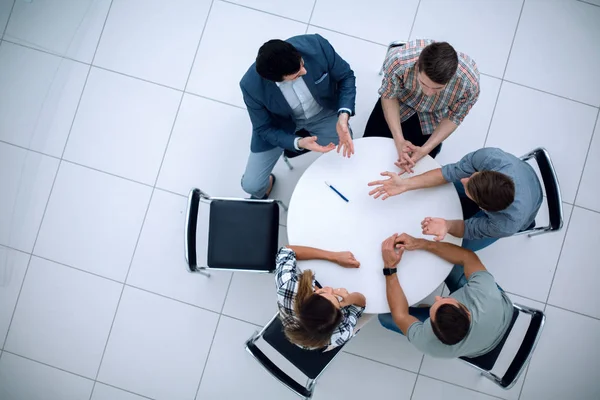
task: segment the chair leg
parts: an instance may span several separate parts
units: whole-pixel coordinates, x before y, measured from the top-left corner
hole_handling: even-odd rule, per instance
[[[276,201],[284,210],[285,211],[287,212],[288,211],[288,207],[284,202],[280,200],[276,200]]]
[[[546,230],[541,230],[533,232],[528,234],[528,237],[538,236],[539,235],[548,233],[552,231],[553,230],[548,230],[544,229]]]
[[[206,276],[206,277],[210,277],[211,276],[210,272],[208,272],[206,267],[202,267],[196,266],[194,269],[188,268],[188,271],[192,273],[199,273]]]
[[[289,169],[289,170],[293,170],[293,167],[288,158],[284,153],[283,158],[283,159]]]

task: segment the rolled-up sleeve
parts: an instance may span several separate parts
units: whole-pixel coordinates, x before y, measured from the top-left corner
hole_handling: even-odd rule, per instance
[[[480,90],[479,89],[479,84],[469,90],[454,103],[449,106],[448,119],[457,125],[460,125],[478,99]]]
[[[470,218],[464,221],[464,234],[463,238],[469,240],[475,240],[485,238],[499,238],[511,236],[512,234],[517,233],[509,230],[505,224],[501,226],[495,219],[491,218],[486,214],[485,215]]]
[[[406,66],[391,54],[389,54],[384,63],[384,74],[381,86],[378,92],[381,97],[387,99],[399,97],[400,93],[404,88],[403,76],[405,71]]]

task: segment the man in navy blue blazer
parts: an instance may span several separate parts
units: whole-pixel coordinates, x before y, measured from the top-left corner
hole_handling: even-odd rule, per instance
[[[255,62],[248,70],[240,82],[244,100],[253,126],[250,156],[241,182],[242,188],[254,198],[268,198],[276,178],[271,172],[284,150],[300,152],[306,150],[326,153],[336,148],[344,157],[350,157],[354,152],[351,131],[348,124],[349,118],[354,115],[356,90],[354,73],[347,62],[342,59],[327,40],[317,34],[296,36],[286,40],[270,40],[260,48]],[[309,133],[309,137],[300,137],[295,133],[303,129]]]

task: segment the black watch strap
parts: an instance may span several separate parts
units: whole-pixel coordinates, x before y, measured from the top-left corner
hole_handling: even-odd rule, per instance
[[[397,268],[384,268],[383,270],[383,274],[386,276],[392,275],[396,273],[397,273]]]

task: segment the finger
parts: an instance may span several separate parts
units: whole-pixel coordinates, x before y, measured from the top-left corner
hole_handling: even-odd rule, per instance
[[[387,191],[384,196],[383,195],[382,200],[386,200],[389,196],[390,197],[388,193],[387,195]]]
[[[379,175],[384,176],[386,176],[390,178],[392,178],[394,176],[392,172],[386,171],[387,172],[383,172]]]
[[[378,187],[374,189],[369,192],[369,195],[373,195],[382,191],[382,187]]]
[[[379,180],[377,181],[373,181],[368,183],[368,187],[369,186],[383,185],[383,183],[384,181]]]
[[[339,155],[341,148],[342,150],[342,143],[340,143],[337,147],[337,152]]]
[[[439,242],[439,241],[443,240],[443,236],[442,235],[438,235],[434,237],[434,240]]]

